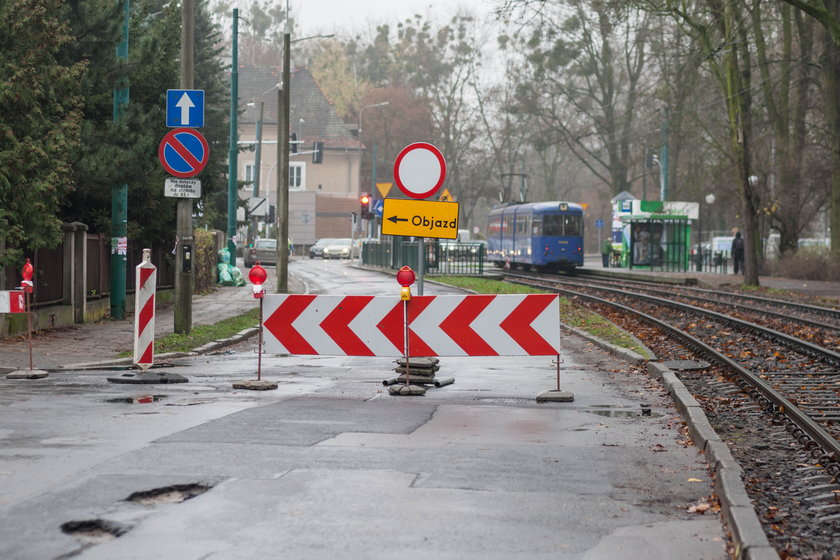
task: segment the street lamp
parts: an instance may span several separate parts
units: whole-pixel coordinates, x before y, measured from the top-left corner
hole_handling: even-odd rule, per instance
[[[277,193],[276,218],[279,222],[277,230],[277,263],[276,267],[277,279],[277,293],[288,293],[288,274],[289,252],[288,244],[289,236],[289,152],[290,90],[290,63],[291,29],[289,14],[289,1],[286,0],[286,21],[283,39],[283,67],[281,84],[278,90],[278,111],[277,174]],[[330,34],[301,38],[293,42],[314,38],[327,38],[335,35]]]
[[[698,248],[697,271],[702,273],[703,259],[702,234],[702,202],[698,217]],[[705,203],[710,206],[714,203],[716,198],[714,194],[710,193],[705,196]]]

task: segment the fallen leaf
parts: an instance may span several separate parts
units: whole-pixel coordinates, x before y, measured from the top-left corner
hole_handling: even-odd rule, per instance
[[[703,480],[698,478],[688,478],[687,481],[690,482],[703,482]]]

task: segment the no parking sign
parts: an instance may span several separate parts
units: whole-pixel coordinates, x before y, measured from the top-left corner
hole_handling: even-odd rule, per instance
[[[179,128],[171,131],[165,135],[159,146],[159,158],[165,170],[174,177],[187,178],[197,175],[204,169],[209,159],[209,145],[201,133],[191,128]]]

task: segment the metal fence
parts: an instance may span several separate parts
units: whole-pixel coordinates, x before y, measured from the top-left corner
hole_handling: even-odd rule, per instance
[[[66,274],[70,274],[73,263],[65,263],[63,243],[54,248],[24,252],[24,259],[29,258],[33,266],[33,279],[35,286],[32,302],[34,307],[60,304],[68,299],[69,295],[64,293],[65,285],[64,279]],[[87,301],[110,297],[110,238],[102,234],[88,234],[86,239],[87,247],[87,256],[85,265],[87,278]],[[174,258],[164,247],[152,247],[152,262],[158,267],[157,276],[157,288],[170,288],[174,286],[175,273]],[[126,288],[127,292],[133,292],[135,288],[134,268],[142,261],[142,247],[129,244],[127,257]],[[19,286],[22,279],[21,272],[24,261],[18,266],[6,266],[5,271],[5,283],[0,289],[10,290]]]
[[[486,252],[484,244],[477,242],[451,243],[425,242],[425,261],[424,270],[429,274],[481,275],[484,273]],[[361,259],[364,264],[394,269],[398,269],[403,266],[408,266],[415,270],[419,270],[419,243],[415,241],[407,241],[400,238],[395,238],[390,241],[365,242],[362,247]]]

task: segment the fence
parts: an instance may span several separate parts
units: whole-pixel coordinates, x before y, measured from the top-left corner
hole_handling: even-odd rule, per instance
[[[425,261],[424,270],[431,274],[483,275],[486,251],[484,244],[479,242],[461,242],[425,242]],[[419,242],[409,241],[396,237],[389,242],[365,242],[362,247],[361,259],[364,264],[394,269],[398,269],[403,266],[408,266],[415,270],[419,270]]]

